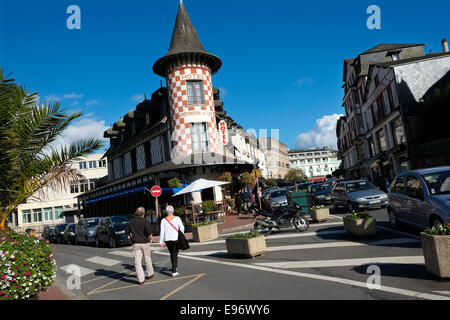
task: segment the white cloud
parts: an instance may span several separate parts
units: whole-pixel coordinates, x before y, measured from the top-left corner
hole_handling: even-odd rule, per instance
[[[98,121],[88,118],[82,118],[72,123],[61,135],[59,135],[56,139],[51,145],[54,147],[58,148],[63,145],[72,143],[81,140],[89,138],[96,138],[104,140],[103,135],[104,131],[108,129],[104,120]]]
[[[85,104],[87,105],[85,106],[95,105],[99,104],[99,101],[96,99],[92,99],[94,100],[88,100]]]
[[[321,118],[316,120],[316,124],[314,128],[308,132],[302,133],[297,136],[296,141],[297,147],[302,148],[309,148],[329,146],[336,148],[337,139],[336,134],[336,126],[337,120],[343,115],[339,114],[333,114],[331,115],[326,115]]]
[[[142,102],[140,101],[144,100],[144,95],[140,94],[134,94],[130,99],[137,102]]]
[[[301,78],[294,82],[294,86],[297,87],[301,87],[306,84],[314,85],[312,84],[314,84],[314,80],[311,78]]]
[[[83,94],[78,94],[74,92],[73,92],[69,94],[64,94],[63,97],[67,99],[79,99],[83,97],[85,95]]]
[[[60,101],[61,99],[62,98],[56,95],[52,94],[50,95],[48,95],[44,97],[42,101],[44,102],[42,103],[47,103],[53,101]]]

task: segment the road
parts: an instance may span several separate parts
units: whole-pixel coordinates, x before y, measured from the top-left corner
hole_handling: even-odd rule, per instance
[[[205,300],[262,300],[345,299],[450,299],[450,281],[438,279],[426,272],[423,257],[419,233],[409,229],[394,230],[389,226],[386,211],[381,209],[370,212],[377,218],[378,235],[364,240],[353,238],[344,232],[342,221],[343,212],[332,212],[332,219],[323,223],[311,223],[310,229],[304,233],[288,230],[273,233],[267,237],[267,252],[262,256],[251,259],[233,259],[226,256],[225,235],[221,235],[218,240],[202,243],[193,243],[188,251],[180,253],[179,269],[180,277],[172,278],[169,271],[170,263],[167,249],[160,249],[157,244],[152,244],[152,257],[156,273],[155,277],[142,286],[138,285],[134,270],[131,247],[123,247],[114,249],[79,246],[56,245],[55,259],[58,265],[57,278],[59,287],[64,287],[70,275],[70,265],[74,264],[82,268],[80,289],[61,288],[73,299],[111,300],[120,299],[139,299],[161,300],[172,299]],[[368,288],[367,282],[373,271],[369,272],[374,264],[381,272],[380,287],[373,289]],[[371,280],[370,284],[379,284]]]

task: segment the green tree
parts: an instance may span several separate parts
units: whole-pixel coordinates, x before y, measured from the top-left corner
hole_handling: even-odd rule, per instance
[[[306,179],[306,176],[302,170],[300,169],[291,168],[287,173],[284,178],[286,181],[294,183],[302,181]]]
[[[273,187],[278,186],[278,183],[276,179],[274,178],[268,178],[267,180],[266,178],[267,184],[268,187]]]
[[[46,104],[38,104],[38,98],[37,93],[31,93],[4,74],[0,67],[0,243],[6,239],[8,230],[6,220],[15,209],[29,197],[33,195],[43,196],[43,187],[62,190],[71,180],[79,180],[84,178],[78,170],[70,167],[71,162],[102,148],[104,143],[98,139],[87,139],[78,141],[69,145],[62,146],[57,150],[51,146],[57,136],[63,132],[72,121],[82,116],[82,112],[76,112],[71,114],[65,113],[58,102],[50,102]]]

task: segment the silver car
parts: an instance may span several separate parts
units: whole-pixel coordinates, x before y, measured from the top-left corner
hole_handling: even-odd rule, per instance
[[[263,199],[265,204],[265,207],[270,210],[274,210],[281,206],[287,206],[287,197],[286,195],[288,191],[287,189],[277,189],[267,193]]]
[[[350,181],[341,181],[337,183],[333,189],[331,196],[331,200],[334,208],[343,207],[347,208],[351,212],[360,209],[364,209],[386,207],[388,203],[388,197],[386,193],[378,189],[368,181],[364,180],[352,180]]]
[[[389,199],[388,212],[391,225],[396,228],[401,222],[422,230],[429,227],[445,224],[450,224],[450,167],[440,167],[438,168],[421,169],[402,173],[395,178],[392,183],[389,192]]]

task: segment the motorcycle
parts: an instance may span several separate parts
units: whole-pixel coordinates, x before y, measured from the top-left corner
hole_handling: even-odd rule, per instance
[[[253,216],[253,221],[260,215],[265,217],[265,218],[257,220],[254,225],[254,231],[258,232],[266,236],[270,235],[273,229],[290,228],[294,227],[298,232],[303,232],[309,229],[309,223],[308,218],[304,217],[304,214],[300,212],[301,208],[297,204],[293,203],[293,204],[283,207],[279,207],[274,211],[262,210],[255,208],[255,212]]]

